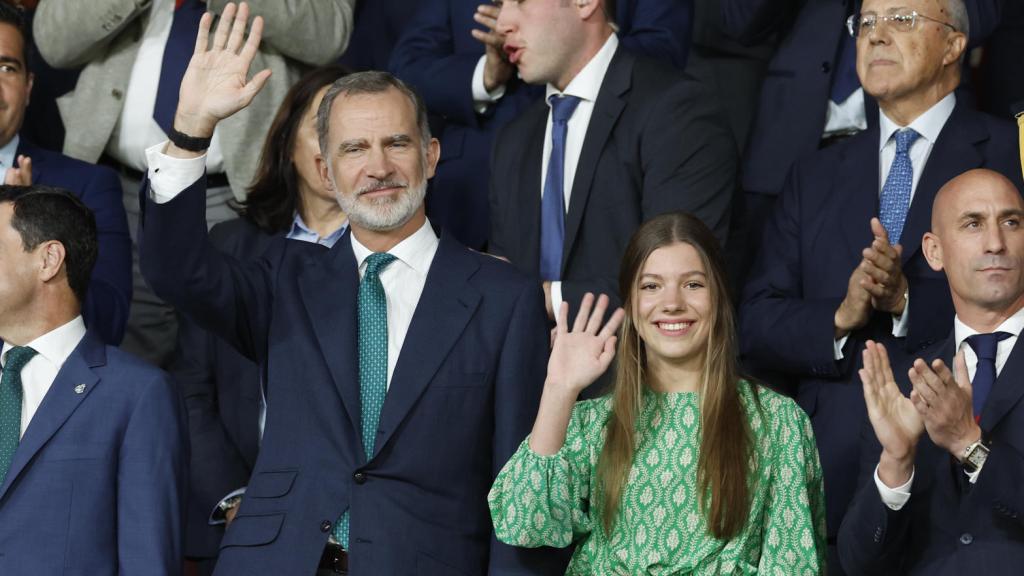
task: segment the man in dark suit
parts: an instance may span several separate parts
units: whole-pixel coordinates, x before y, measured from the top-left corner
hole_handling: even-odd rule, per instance
[[[495,30],[499,8],[476,0],[431,0],[421,2],[393,54],[390,69],[394,74],[410,84],[424,97],[442,145],[442,155],[427,201],[428,217],[470,247],[483,248],[489,235],[487,191],[489,176],[488,164],[495,135],[502,127],[543,96],[541,87],[525,85],[516,75],[516,66],[509,62],[502,45],[505,38]],[[624,48],[671,64],[681,70],[686,64],[692,24],[693,0],[620,0],[607,10],[613,15]]]
[[[0,61],[6,68],[2,90],[3,107],[0,115],[0,183],[28,185],[32,183],[59,187],[73,191],[94,213],[99,234],[100,254],[93,271],[89,290],[84,301],[82,313],[87,325],[98,333],[106,343],[120,345],[127,320],[131,295],[131,247],[126,214],[120,200],[121,186],[117,175],[108,169],[99,167],[39,148],[19,136],[32,89],[33,77],[26,64],[25,28],[21,11],[6,2],[0,2]]]
[[[187,434],[181,397],[165,373],[104,343],[94,331],[86,329],[80,309],[98,249],[95,222],[88,208],[69,192],[53,188],[0,186],[0,327],[2,376],[0,380],[0,573],[46,576],[68,574],[175,574],[181,571],[182,518],[187,479]]]
[[[641,222],[657,214],[679,210],[690,212],[702,219],[723,243],[727,234],[729,209],[734,189],[736,151],[732,139],[711,98],[701,86],[660,63],[630,54],[619,46],[604,0],[583,0],[572,2],[503,3],[496,28],[505,38],[505,49],[524,82],[546,86],[546,97],[500,131],[492,155],[490,197],[490,252],[507,258],[520,270],[543,283],[549,319],[562,300],[576,306],[585,292],[605,293],[617,300],[618,265],[627,242]]]
[[[839,537],[840,557],[848,573],[857,576],[996,574],[1018,573],[1024,561],[1024,526],[1019,516],[1024,509],[1020,488],[1024,478],[1024,346],[1016,347],[1024,324],[1024,200],[1015,185],[1002,175],[988,170],[973,170],[949,182],[935,198],[930,232],[924,235],[923,251],[931,267],[947,275],[956,313],[949,338],[904,362],[894,362],[895,376],[883,346],[869,343],[863,354],[865,367],[860,372],[867,409],[860,491],[843,522]]]
[[[761,251],[745,290],[740,319],[741,348],[747,362],[758,369],[778,373],[796,385],[795,397],[811,417],[825,474],[829,537],[833,539],[855,488],[860,423],[865,410],[859,388],[851,382],[856,353],[866,339],[899,341],[894,350],[913,352],[944,337],[953,314],[945,277],[929,268],[920,249],[921,237],[928,227],[933,196],[944,183],[971,168],[990,167],[1020,182],[1019,161],[1013,125],[969,109],[952,93],[959,83],[960,63],[966,43],[964,10],[943,12],[940,0],[866,0],[857,27],[858,72],[865,91],[877,99],[880,109],[879,125],[797,162],[764,232]],[[902,23],[877,16],[906,16],[914,10],[920,15]]]
[[[561,560],[560,556],[508,548],[494,540],[485,499],[493,477],[526,435],[539,402],[547,344],[541,297],[536,286],[499,260],[467,250],[447,236],[438,239],[425,216],[422,201],[440,149],[430,134],[425,109],[415,94],[387,73],[369,72],[343,77],[325,94],[318,118],[321,175],[349,218],[350,229],[329,252],[308,243],[277,240],[258,263],[241,264],[210,247],[202,214],[204,147],[218,122],[248,104],[267,78],[265,69],[246,81],[263,25],[257,17],[243,46],[248,7],[243,3],[236,14],[229,6],[207,51],[210,17],[203,18],[196,52],[183,82],[172,143],[148,149],[150,186],[146,190],[141,267],[157,293],[260,364],[267,394],[267,419],[259,455],[238,513],[222,541],[216,574],[312,574],[318,571],[367,575],[532,573],[532,560]]]

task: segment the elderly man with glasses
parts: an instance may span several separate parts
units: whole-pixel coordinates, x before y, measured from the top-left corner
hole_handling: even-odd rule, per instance
[[[762,250],[745,291],[741,314],[741,342],[746,358],[797,381],[796,398],[811,416],[825,474],[828,532],[832,543],[857,485],[859,433],[865,410],[861,391],[854,378],[858,354],[867,339],[886,342],[893,356],[908,355],[946,336],[954,313],[945,276],[929,267],[921,250],[922,235],[928,230],[933,198],[940,187],[954,177],[973,168],[986,167],[1001,172],[1022,187],[1014,126],[974,111],[955,97],[970,28],[963,0],[866,0],[848,25],[856,40],[856,68],[862,89],[879,103],[879,124],[796,162],[763,237]],[[830,574],[840,573],[833,554]]]

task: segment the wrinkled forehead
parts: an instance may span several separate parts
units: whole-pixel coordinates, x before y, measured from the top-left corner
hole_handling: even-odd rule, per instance
[[[415,107],[408,97],[395,88],[390,88],[386,91],[371,93],[340,93],[332,105],[329,133],[332,143],[345,139],[378,137],[382,134],[405,134],[418,140],[416,113]]]
[[[945,8],[944,4],[945,0],[865,0],[861,6],[861,13],[889,14],[894,13],[901,13],[915,11],[927,15],[936,15]]]

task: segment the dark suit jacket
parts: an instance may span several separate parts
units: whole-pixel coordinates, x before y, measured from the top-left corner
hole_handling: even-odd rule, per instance
[[[255,463],[259,445],[260,370],[258,365],[242,355],[225,341],[183,316],[179,320],[177,350],[168,371],[183,391],[187,408],[191,446],[190,487],[186,520],[185,556],[200,558],[216,558],[224,527],[207,524],[212,510],[227,494],[246,485]],[[268,235],[245,219],[240,218],[216,225],[210,231],[210,243],[224,253],[240,261],[256,261],[280,235]]]
[[[44,576],[117,574],[164,575],[181,573],[182,518],[187,477],[188,448],[184,409],[177,391],[165,373],[113,347],[105,346],[98,335],[90,330],[68,358],[33,417],[17,449],[6,480],[0,488],[0,574]]]
[[[859,7],[859,0],[721,0],[725,29],[736,38],[747,43],[761,42],[774,35],[782,36],[762,86],[759,106],[744,158],[742,187],[745,191],[775,196],[782,190],[787,173],[796,160],[816,150],[824,130],[828,102],[842,38],[846,33],[845,20],[852,9],[847,6],[852,1]],[[966,0],[971,29],[971,44],[975,45],[990,34],[997,24],[1003,0]],[[868,97],[868,127],[877,123],[877,105]]]
[[[516,574],[528,571],[524,563],[537,553],[496,544],[485,499],[494,476],[526,435],[535,416],[544,379],[548,340],[539,288],[499,260],[467,250],[446,235],[442,237],[390,384],[373,453],[365,455],[361,440],[357,344],[357,267],[347,234],[328,252],[305,242],[276,241],[258,263],[241,264],[213,249],[205,238],[203,179],[166,204],[157,205],[147,200],[141,247],[143,272],[157,294],[262,365],[269,409],[261,449],[239,513],[223,540],[216,574],[312,575],[335,522],[346,508],[351,510],[349,567],[352,575],[403,576],[414,574]]]
[[[850,139],[803,159],[795,165],[762,240],[762,249],[746,287],[740,314],[740,345],[746,360],[761,368],[788,375],[797,384],[796,399],[812,418],[825,476],[829,535],[834,536],[855,488],[855,473],[858,463],[858,432],[865,412],[861,387],[850,380],[854,364],[866,339],[891,340],[892,322],[889,314],[876,313],[867,327],[852,333],[844,349],[844,361],[834,361],[834,313],[845,296],[850,275],[862,259],[861,253],[872,241],[869,219],[878,215],[879,189],[879,134],[876,126]],[[970,169],[984,167],[1001,172],[1023,189],[1014,126],[969,109],[958,103],[935,143],[914,194],[903,232],[902,266],[909,283],[909,327],[906,339],[892,346],[893,354],[912,353],[945,337],[954,316],[945,275],[930,270],[919,247],[923,233],[930,229],[931,209],[935,194],[947,181]]]
[[[454,234],[457,239],[470,247],[482,248],[488,240],[489,226],[486,188],[489,177],[488,162],[495,133],[542,96],[544,88],[527,86],[516,79],[509,83],[504,96],[483,114],[477,114],[473,106],[471,81],[476,64],[484,52],[484,45],[471,36],[470,30],[482,28],[473,19],[479,0],[423,0],[393,53],[390,68],[394,74],[412,85],[424,99],[431,113],[434,132],[441,140],[441,156],[427,201],[427,208],[431,221]],[[670,62],[682,70],[686,62],[692,23],[692,0],[617,0],[616,15],[622,45],[631,51]]]
[[[950,576],[969,574],[999,575],[1019,573],[1024,563],[1024,499],[1020,489],[1024,479],[1024,347],[1018,340],[1000,374],[983,410],[980,424],[985,438],[991,444],[991,452],[975,484],[971,486],[961,467],[947,451],[933,444],[926,433],[918,444],[911,498],[900,511],[892,511],[882,502],[872,477],[882,449],[870,424],[865,420],[862,430],[862,457],[859,492],[843,521],[839,536],[839,553],[845,570],[852,576],[903,576],[907,575]],[[951,336],[916,355],[929,361],[940,357],[952,368],[955,351],[955,336]],[[893,369],[903,393],[909,395],[911,387],[905,376],[913,360],[910,356]]]
[[[575,307],[585,292],[605,293],[617,300],[619,263],[629,239],[642,222],[658,214],[680,210],[694,213],[710,227],[723,245],[727,234],[730,202],[735,188],[736,153],[733,141],[713,101],[701,85],[656,62],[619,50],[615,53],[602,84],[586,134],[574,182],[566,218],[561,278],[563,299]],[[539,274],[540,220],[543,145],[549,107],[542,99],[500,132],[492,159],[490,195],[491,209],[491,252],[508,258],[517,268],[536,279]]]
[[[32,181],[37,184],[63,188],[75,194],[94,213],[98,234],[99,252],[91,277],[82,312],[86,325],[99,333],[106,343],[120,345],[128,317],[132,288],[132,268],[131,241],[122,196],[122,189],[119,176],[108,168],[94,165],[34,146],[22,138],[16,153],[31,157],[33,170]]]
[[[353,17],[354,26],[347,47],[339,62],[354,71],[375,70],[386,70],[394,47],[420,4],[420,0],[357,0]]]

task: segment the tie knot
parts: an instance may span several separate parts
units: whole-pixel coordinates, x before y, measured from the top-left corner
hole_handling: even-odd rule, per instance
[[[32,348],[26,346],[12,347],[6,354],[4,359],[3,372],[12,371],[19,374],[24,367],[38,352]]]
[[[364,277],[377,277],[380,273],[385,268],[396,259],[396,257],[386,252],[382,252],[380,253],[373,253],[366,259],[367,265]]]
[[[973,350],[979,359],[995,360],[997,352],[998,343],[1003,340],[1012,336],[1010,333],[1002,332],[995,332],[993,333],[978,334],[968,337],[966,340]]]
[[[565,96],[551,95],[549,98],[549,103],[552,109],[552,119],[553,123],[559,123],[563,124],[567,123],[572,116],[581,99],[574,96]]]
[[[920,134],[910,128],[897,131],[895,135],[896,145],[896,154],[908,154],[909,149],[920,136]]]

